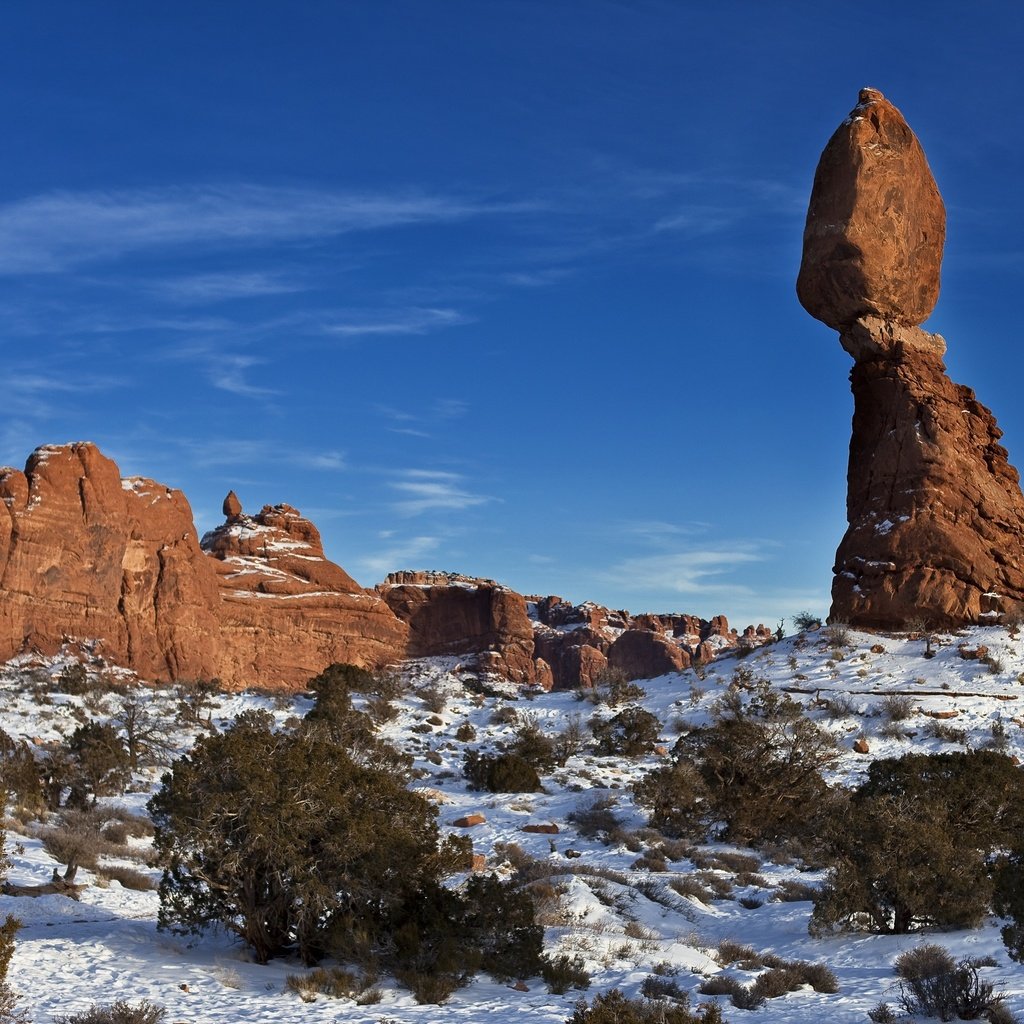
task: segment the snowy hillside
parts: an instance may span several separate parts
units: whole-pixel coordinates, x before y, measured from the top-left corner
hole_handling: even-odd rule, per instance
[[[213,931],[198,940],[157,931],[157,892],[124,887],[114,876],[138,886],[137,873],[158,882],[159,870],[147,865],[148,838],[130,838],[95,871],[79,870],[80,902],[61,895],[0,897],[0,919],[10,912],[23,921],[8,979],[36,1024],[101,1003],[146,998],[167,1008],[167,1021],[210,1022],[428,1022],[563,1022],[577,1000],[617,987],[634,997],[652,975],[691,994],[691,1006],[715,997],[728,1021],[803,1022],[860,1022],[877,1003],[898,998],[893,958],[923,942],[940,942],[956,956],[991,957],[997,964],[980,972],[1006,994],[1008,1009],[1024,1013],[1024,970],[1007,957],[995,918],[972,931],[886,936],[857,933],[825,938],[809,937],[807,888],[819,884],[824,872],[734,847],[664,843],[646,830],[647,814],[633,804],[631,785],[664,759],[685,726],[708,721],[714,705],[731,684],[763,678],[801,702],[810,716],[838,736],[843,754],[829,781],[855,785],[874,757],[993,746],[1024,758],[1024,638],[1003,628],[976,628],[932,638],[853,633],[838,647],[822,630],[788,638],[743,657],[724,656],[699,675],[693,671],[638,683],[647,693],[638,703],[661,722],[657,752],[634,757],[596,755],[587,722],[623,709],[577,700],[573,693],[529,694],[507,685],[487,695],[469,691],[454,661],[412,661],[402,670],[408,684],[382,734],[415,758],[416,787],[438,804],[442,831],[468,835],[489,868],[506,877],[532,857],[547,950],[580,956],[592,976],[589,990],[552,995],[538,977],[527,982],[525,991],[479,977],[444,1006],[420,1005],[390,978],[379,980],[380,1002],[367,1005],[321,996],[310,1005],[285,982],[305,969],[295,960],[256,965],[231,935]],[[2,669],[0,728],[41,748],[68,735],[87,718],[106,720],[116,712],[117,694],[60,692],[64,660],[19,659]],[[498,794],[470,790],[461,770],[466,749],[495,750],[529,719],[546,732],[560,732],[578,715],[588,745],[542,779],[542,793]],[[707,978],[723,972],[748,984],[764,968],[728,962],[726,941],[750,945],[760,954],[827,965],[838,980],[838,992],[816,992],[808,985],[747,1011],[697,989]],[[44,885],[59,866],[43,849],[37,822],[6,820],[13,886]],[[219,695],[209,713],[214,726],[222,728],[246,708],[268,709],[280,725],[310,709],[308,696]],[[185,751],[202,728],[175,723],[180,697],[172,689],[139,689],[146,706],[172,726],[173,746]],[[101,799],[102,806],[142,815],[163,769],[138,770],[126,796]],[[454,821],[477,813],[486,821],[460,829]]]

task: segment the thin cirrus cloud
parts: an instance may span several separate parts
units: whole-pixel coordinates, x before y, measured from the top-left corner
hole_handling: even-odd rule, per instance
[[[185,245],[250,245],[316,239],[348,233],[407,225],[459,221],[486,215],[521,212],[528,208],[525,204],[411,192],[375,193],[242,184],[231,186],[186,186],[82,192],[60,191],[29,197],[0,205],[0,274],[56,272],[98,260],[119,258],[127,254]]]
[[[373,574],[382,577],[388,573],[405,568],[421,568],[420,559],[438,549],[440,545],[439,537],[421,535],[398,541],[384,549],[363,556],[356,560],[357,567],[369,574]]]
[[[242,439],[226,439],[211,444],[189,441],[180,442],[181,447],[190,454],[194,464],[200,467],[242,466],[249,467],[269,464],[295,466],[307,469],[338,471],[347,468],[344,454],[335,450],[318,451],[298,448],[269,441]]]
[[[217,388],[242,397],[257,398],[266,397],[281,393],[273,389],[255,385],[245,378],[246,371],[254,366],[265,364],[267,360],[257,357],[242,355],[220,355],[212,365],[208,366],[207,373],[211,384]]]
[[[155,282],[147,289],[161,297],[181,305],[200,305],[234,299],[253,298],[264,296],[292,294],[307,290],[308,286],[273,273],[259,272],[224,272],[190,275]]]
[[[358,313],[341,322],[325,324],[324,329],[326,333],[342,337],[356,337],[390,335],[422,335],[431,331],[472,322],[472,318],[456,310],[447,308],[426,308],[415,307],[399,310]]]
[[[461,483],[462,479],[458,474],[437,471],[411,470],[405,472],[402,479],[390,482],[390,487],[402,494],[403,498],[392,505],[394,511],[405,516],[416,516],[427,512],[444,511],[459,511],[487,503],[496,499],[485,495],[476,494],[464,489]]]
[[[625,590],[687,594],[748,594],[750,588],[721,581],[720,577],[743,565],[764,560],[763,555],[752,545],[744,542],[740,544],[624,559],[601,575],[603,580]]]

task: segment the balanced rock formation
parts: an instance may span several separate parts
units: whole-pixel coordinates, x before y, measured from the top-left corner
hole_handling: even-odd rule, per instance
[[[944,369],[945,340],[919,328],[937,300],[945,212],[922,149],[898,110],[875,90],[864,89],[855,108],[826,145],[816,173],[808,213],[797,293],[808,313],[839,331],[842,345],[856,360],[850,376],[855,402],[848,477],[848,529],[835,558],[831,617],[865,627],[898,628],[916,620],[935,626],[999,620],[1001,614],[1018,611],[1024,599],[1024,504],[1017,472],[1009,465],[994,418],[969,388],[952,383]]]
[[[804,235],[802,261],[797,284],[799,300],[811,315],[841,332],[863,316],[874,316],[901,325],[919,325],[930,315],[938,298],[941,260],[945,234],[945,210],[921,146],[899,111],[876,90],[867,88],[860,91],[858,104],[832,136],[820,158],[813,185]]]
[[[324,556],[315,528],[287,506],[278,506],[248,520],[233,494],[224,502],[228,523],[207,538],[208,553],[202,550],[184,494],[142,477],[122,480],[117,466],[90,443],[37,448],[23,470],[0,468],[0,661],[32,649],[48,655],[73,639],[96,641],[95,652],[152,680],[219,678],[225,686],[300,687],[332,661],[347,661],[373,667],[393,662],[404,655],[407,629],[378,597],[363,590]]]

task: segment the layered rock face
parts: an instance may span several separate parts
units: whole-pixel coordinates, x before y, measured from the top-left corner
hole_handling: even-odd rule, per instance
[[[220,675],[222,679],[278,680],[301,686],[328,665],[342,661],[373,668],[392,663],[405,656],[408,629],[376,594],[362,589],[345,571],[325,557],[318,529],[290,505],[264,506],[256,516],[247,516],[226,501],[227,522],[202,538],[202,548],[209,556],[219,585],[221,634]]]
[[[360,589],[342,570],[325,559],[315,527],[288,506],[269,508],[250,520],[236,502],[225,501],[228,524],[207,537],[208,554],[200,546],[189,505],[182,493],[141,477],[122,480],[117,466],[90,443],[42,447],[31,455],[24,470],[0,469],[0,660],[30,649],[52,654],[71,638],[97,640],[101,656],[156,681],[217,677],[227,686],[299,687],[333,660],[378,667],[404,655],[407,629],[377,597]]]
[[[537,665],[534,653],[534,633],[523,596],[493,581],[451,573],[403,571],[390,574],[377,590],[390,608],[409,628],[408,654],[412,657],[440,655],[474,655],[479,670],[492,672],[518,683],[550,683],[550,672],[545,665]]]
[[[994,418],[969,388],[952,383],[944,369],[945,340],[918,327],[937,301],[945,210],[920,145],[899,112],[875,90],[864,89],[857,105],[826,146],[816,172],[809,209],[797,291],[809,313],[838,330],[842,345],[856,360],[850,376],[855,403],[848,478],[848,530],[837,551],[831,617],[865,627],[898,628],[916,620],[936,626],[998,620],[1002,614],[1016,613],[1024,600],[1024,502],[1017,472],[1009,465]]]

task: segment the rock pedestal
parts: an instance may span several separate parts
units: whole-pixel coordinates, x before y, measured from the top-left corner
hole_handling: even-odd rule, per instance
[[[994,417],[969,388],[951,382],[942,363],[945,340],[918,327],[937,302],[945,210],[920,145],[898,110],[876,90],[864,89],[855,108],[826,145],[816,173],[809,207],[797,292],[809,313],[840,331],[840,342],[856,361],[850,375],[855,405],[848,474],[848,530],[837,551],[830,617],[859,626],[896,629],[918,620],[933,627],[997,621],[1024,608],[1024,502],[1017,473],[1009,464]]]

